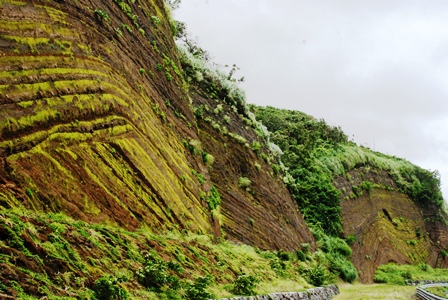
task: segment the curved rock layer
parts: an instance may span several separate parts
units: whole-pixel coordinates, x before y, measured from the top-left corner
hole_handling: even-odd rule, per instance
[[[421,207],[404,194],[393,190],[395,185],[391,177],[385,171],[370,172],[363,169],[359,169],[350,172],[348,176],[336,180],[339,188],[344,191],[343,197],[352,192],[352,187],[359,184],[364,180],[390,187],[388,191],[383,188],[373,188],[370,192],[365,192],[355,199],[347,199],[340,201],[343,214],[344,235],[353,235],[357,238],[352,245],[353,253],[352,261],[359,271],[360,282],[372,283],[375,270],[380,265],[389,263],[408,264],[416,264],[424,262],[434,266],[445,267],[447,263],[446,259],[442,257],[441,252],[448,244],[446,239],[448,235],[447,227],[442,221],[445,217],[428,216],[428,212],[438,212],[437,207]]]
[[[131,229],[146,225],[156,230],[183,229],[221,235],[223,228],[231,239],[265,248],[296,249],[303,242],[313,243],[311,235],[282,182],[272,178],[269,165],[260,160],[261,172],[259,177],[254,169],[244,176],[253,176],[253,194],[248,194],[236,184],[242,173],[239,167],[258,159],[255,153],[224,137],[214,138],[215,132],[204,123],[205,129],[199,136],[197,128],[191,126],[195,121],[190,104],[188,86],[183,78],[167,14],[161,0],[141,1],[27,1],[5,0],[0,3],[0,135],[0,205],[4,207],[24,206],[29,209],[62,212],[82,220],[111,223]],[[212,168],[186,150],[184,141],[201,140],[216,160]],[[222,219],[212,214],[203,196],[208,194],[214,182],[222,196]]]

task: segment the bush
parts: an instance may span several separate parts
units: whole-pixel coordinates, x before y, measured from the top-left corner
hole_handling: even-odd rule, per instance
[[[129,298],[128,294],[122,287],[117,284],[123,280],[117,278],[113,276],[105,276],[100,278],[95,281],[93,289],[95,293],[95,297],[99,300],[104,300],[127,299]]]
[[[333,237],[327,237],[325,238],[324,239],[324,243],[322,247],[322,250],[327,253],[331,253],[335,254],[337,253],[342,255],[347,258],[350,258],[352,254],[352,251],[345,241],[339,238]]]
[[[246,188],[250,186],[251,182],[247,177],[240,177],[238,182],[238,186],[242,188]]]
[[[428,264],[421,262],[420,262],[418,266],[422,271],[427,272],[431,272],[432,270],[431,266],[428,265]]]
[[[277,257],[273,257],[270,262],[271,269],[279,276],[281,276],[281,277],[285,275],[285,271],[287,267],[286,263],[278,257],[276,256]]]
[[[291,261],[293,256],[292,253],[284,251],[279,251],[277,254],[278,258],[282,260],[283,261]]]
[[[346,282],[350,282],[351,283],[357,279],[357,273],[356,269],[351,262],[346,259],[346,258],[339,254],[335,254],[328,257],[327,258],[328,260],[330,265],[329,266],[330,271],[334,274],[338,276],[343,280]]]
[[[399,266],[392,264],[386,264],[388,265],[383,265],[379,266],[374,276],[374,282],[377,283],[383,283],[401,285],[405,285],[405,279],[411,279],[411,275],[409,271],[403,269]]]
[[[325,283],[329,281],[330,277],[324,266],[320,264],[315,264],[315,265],[306,270],[307,280],[309,283],[315,286],[321,286],[325,284]]]
[[[210,210],[213,210],[217,208],[221,203],[221,198],[219,193],[215,186],[212,186],[209,195],[206,199],[207,202]]]
[[[447,257],[448,257],[448,251],[447,251],[444,249],[442,249],[440,253],[441,253],[441,254],[444,259]]]
[[[233,292],[234,294],[239,295],[248,295],[246,296],[254,295],[256,294],[254,290],[259,281],[255,276],[251,275],[247,275],[244,273],[240,273],[237,277],[234,283]]]
[[[207,287],[212,283],[213,279],[211,276],[206,276],[204,277],[199,277],[195,279],[194,283],[188,286],[186,290],[186,295],[187,299],[204,300],[215,298],[215,295],[211,294],[206,291]]]
[[[152,254],[146,254],[143,268],[139,268],[136,273],[138,281],[144,286],[149,289],[155,291],[161,291],[162,288],[166,286],[170,287],[172,289],[179,289],[180,283],[178,278],[169,274],[168,266],[166,262]]]
[[[347,261],[340,267],[339,273],[340,278],[346,282],[353,283],[358,277],[358,275],[356,269],[351,262]]]
[[[202,152],[202,157],[203,161],[207,166],[211,166],[214,162],[215,160],[214,156],[205,152]]]
[[[309,254],[310,250],[310,244],[308,243],[305,243],[301,244],[301,249],[304,254]]]
[[[348,245],[352,245],[356,240],[356,236],[354,234],[350,234],[346,236],[345,240]]]
[[[371,182],[367,181],[363,181],[359,186],[362,190],[367,192],[368,194],[369,195],[370,195],[373,187],[373,184]]]
[[[261,148],[262,147],[260,143],[256,141],[255,140],[252,144],[252,150],[257,153]]]
[[[95,16],[96,16],[101,20],[109,21],[111,20],[110,17],[104,10],[96,8],[94,12]]]
[[[307,255],[301,250],[296,250],[295,254],[296,254],[297,259],[300,261],[305,261],[307,259]]]

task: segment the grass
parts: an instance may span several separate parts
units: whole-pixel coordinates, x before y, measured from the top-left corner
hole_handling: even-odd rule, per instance
[[[213,237],[206,235],[198,235],[184,231],[180,232],[174,230],[156,234],[145,228],[130,232],[115,226],[77,221],[61,213],[50,213],[32,212],[22,208],[9,209],[0,210],[0,226],[7,229],[9,238],[0,244],[0,250],[8,253],[16,249],[21,252],[30,260],[35,260],[40,267],[48,257],[67,266],[64,277],[58,276],[54,280],[52,275],[35,264],[27,264],[19,270],[25,278],[18,283],[16,287],[26,290],[20,293],[22,298],[29,296],[27,288],[22,284],[27,280],[34,280],[45,289],[45,294],[50,297],[64,294],[79,295],[92,293],[92,285],[81,284],[88,279],[108,278],[117,283],[111,284],[129,293],[130,299],[139,299],[150,296],[143,296],[147,291],[138,282],[135,271],[141,268],[145,254],[150,253],[155,257],[159,257],[159,262],[166,266],[175,265],[184,272],[175,273],[165,270],[162,279],[166,275],[173,274],[186,285],[175,292],[184,295],[186,287],[198,277],[212,276],[212,285],[206,290],[219,298],[232,297],[236,274],[244,273],[255,278],[257,283],[254,287],[256,294],[303,291],[312,287],[303,271],[314,265],[317,260],[324,264],[324,254],[319,251],[313,254],[307,252],[307,261],[298,261],[295,253],[264,251],[245,245],[240,245],[225,241],[214,243]],[[26,247],[25,240],[31,239],[42,251],[37,255],[33,255]],[[149,299],[167,299],[165,290],[154,291]],[[15,270],[14,258],[0,256],[9,267]],[[14,282],[6,280],[4,291],[10,291],[14,286]],[[58,288],[63,280],[68,291],[62,292]],[[79,284],[68,278],[76,273]],[[148,241],[153,245],[149,248]]]
[[[333,300],[364,300],[385,299],[389,300],[392,299],[416,299],[416,290],[415,286],[402,286],[383,284],[371,284],[367,285],[363,284],[339,284],[340,294],[333,298]]]
[[[441,297],[445,297],[446,298],[448,291],[448,287],[446,286],[442,286],[444,287],[434,287],[426,288],[426,292],[427,291]]]
[[[125,273],[127,279],[117,285],[129,292],[131,299],[141,299],[144,288],[138,285],[134,272],[141,266],[144,254],[150,252],[167,262],[173,261],[185,271],[178,275],[183,282],[191,282],[195,277],[212,275],[213,283],[209,290],[218,297],[232,296],[232,289],[236,274],[244,273],[255,276],[261,283],[255,287],[256,294],[302,290],[312,287],[301,276],[294,267],[286,269],[284,276],[279,276],[271,267],[271,260],[278,255],[274,252],[264,252],[246,245],[236,245],[230,242],[213,243],[209,236],[171,231],[156,235],[143,228],[135,232],[130,232],[116,227],[98,224],[92,224],[74,220],[62,214],[46,214],[17,208],[13,210],[0,210],[0,226],[7,229],[9,238],[4,243],[0,243],[0,248],[8,253],[16,249],[25,254],[29,259],[33,258],[40,267],[48,257],[63,262],[68,268],[66,275],[77,273],[78,281],[82,282],[90,277],[94,279],[104,276],[113,276],[110,278],[122,278]],[[34,280],[46,290],[45,294],[51,298],[61,293],[59,287],[63,278],[57,279],[34,264],[27,264],[20,269],[26,278],[17,283],[17,287],[22,289],[25,280]],[[92,286],[70,282],[67,286],[67,294],[78,295],[92,292]],[[28,235],[42,251],[34,257],[26,248],[23,239]],[[12,258],[8,256],[3,260],[11,269],[17,269]],[[157,253],[146,246],[145,240],[157,245]],[[6,291],[14,287],[14,282],[5,280]],[[157,292],[156,299],[161,299],[165,292]],[[84,250],[88,245],[90,257],[86,257]],[[28,296],[26,290],[21,296]],[[288,264],[296,264],[292,259]],[[41,240],[43,235],[48,237]]]
[[[403,285],[405,284],[405,280],[433,280],[435,279],[444,281],[448,281],[448,270],[444,268],[433,268],[426,264],[422,263],[418,265],[398,265],[390,263],[390,264],[383,265],[379,266],[375,273],[375,277],[374,278],[375,282],[380,283]]]

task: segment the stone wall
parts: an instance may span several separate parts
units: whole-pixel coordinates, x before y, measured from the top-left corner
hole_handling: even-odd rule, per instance
[[[224,298],[220,300],[327,300],[332,299],[335,295],[339,294],[339,288],[335,285],[329,285],[329,286],[313,288],[303,292],[276,293],[268,294],[270,295],[252,296],[248,297],[228,298]]]
[[[448,283],[447,281],[429,280],[406,280],[406,285],[412,285],[414,286],[427,284],[444,283]]]

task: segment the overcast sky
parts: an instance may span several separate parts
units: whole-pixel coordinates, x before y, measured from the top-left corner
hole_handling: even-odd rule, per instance
[[[175,18],[186,23],[191,35],[197,37],[200,46],[209,51],[214,61],[220,64],[236,64],[241,69],[235,76],[245,76],[245,81],[241,86],[246,91],[247,102],[303,111],[334,126],[338,126],[357,143],[381,152],[406,159],[426,169],[438,170],[442,177],[442,187],[444,198],[448,201],[448,0],[442,0],[375,0],[356,1],[345,0],[183,0],[179,9],[174,12]]]

